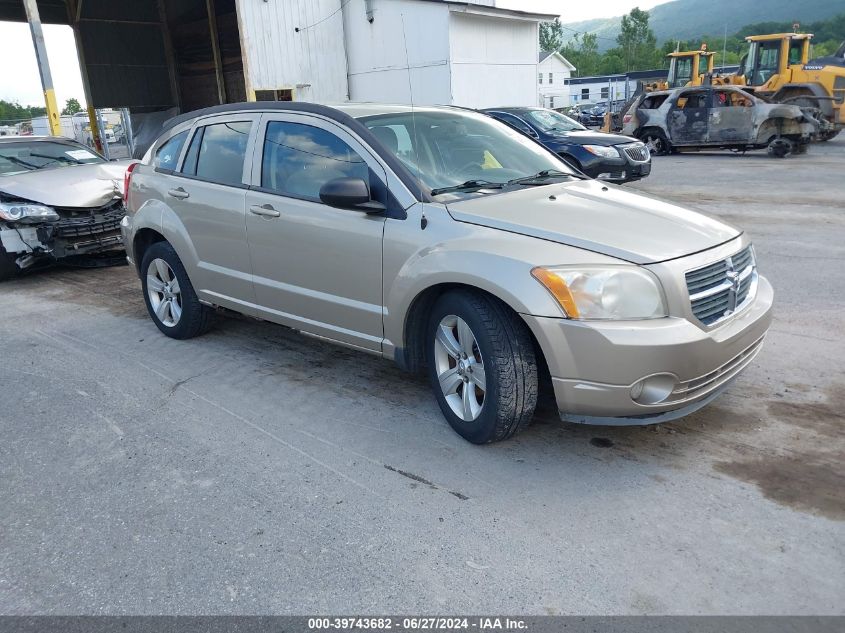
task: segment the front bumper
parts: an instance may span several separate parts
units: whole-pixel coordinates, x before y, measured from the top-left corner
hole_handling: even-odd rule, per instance
[[[580,322],[561,319],[523,315],[543,350],[552,378],[557,405],[562,419],[582,423],[621,425],[658,423],[687,415],[707,404],[725,390],[759,352],[772,318],[773,291],[767,280],[760,276],[756,297],[743,311],[731,317],[717,328],[709,329],[683,318],[674,317],[638,322]],[[632,396],[632,388],[644,378],[667,375],[674,379],[674,387],[663,400],[653,404],[638,403]]]
[[[644,160],[634,160],[624,149],[628,144],[615,147],[620,154],[619,158],[606,158],[593,155],[585,156],[586,150],[578,157],[581,161],[585,173],[595,179],[617,183],[623,183],[638,180],[649,175],[651,171],[651,158],[648,154]]]
[[[59,260],[79,255],[103,254],[123,249],[123,240],[119,226],[124,213],[122,202],[118,200],[102,208],[94,209],[56,208],[60,217],[59,221],[34,224],[19,222],[0,222],[0,244],[6,252],[14,258],[19,268],[24,269],[28,268],[40,260]]]

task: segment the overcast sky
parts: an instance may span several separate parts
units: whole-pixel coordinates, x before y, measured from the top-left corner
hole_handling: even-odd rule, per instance
[[[29,29],[27,24],[0,22],[0,76],[2,80],[0,87],[0,99],[19,102],[23,105],[43,105],[43,98],[39,76]],[[661,0],[599,0],[498,0],[497,5],[501,7],[552,14],[561,13],[563,22],[570,22],[593,18],[610,17],[627,13],[635,6],[645,9],[661,4]],[[68,98],[75,97],[84,105],[84,98],[73,35],[69,26],[44,25],[45,39],[58,103],[61,109]]]

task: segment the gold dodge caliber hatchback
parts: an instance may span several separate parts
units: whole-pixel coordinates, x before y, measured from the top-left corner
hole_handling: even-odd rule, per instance
[[[426,370],[442,412],[452,427],[469,442],[482,443],[511,437],[532,419],[540,384],[551,385],[562,418],[574,422],[617,425],[662,422],[691,413],[714,399],[756,357],[771,321],[772,287],[757,271],[752,243],[741,230],[677,206],[586,178],[543,147],[487,115],[456,108],[365,104],[249,103],[214,107],[171,119],[142,162],[131,166],[126,177],[127,215],[121,225],[130,262],[137,266],[148,311],[161,332],[177,340],[197,336],[208,329],[214,307],[223,307],[391,359],[407,370]]]

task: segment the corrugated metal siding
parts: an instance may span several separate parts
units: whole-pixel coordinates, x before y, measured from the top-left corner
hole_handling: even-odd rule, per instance
[[[164,41],[155,5],[128,0],[88,0],[82,4],[81,20],[78,27],[78,44],[83,52],[91,89],[91,97],[94,107],[165,107],[174,105],[164,48]],[[119,20],[114,22],[101,20]]]
[[[502,106],[526,106],[537,105],[537,92],[538,26],[536,22],[513,19],[451,12],[449,27],[453,104],[476,108]]]
[[[290,0],[267,2],[263,0],[236,0],[241,29],[241,38],[249,89],[256,90],[294,89],[294,99],[321,102],[347,100],[346,57],[344,45],[341,0]]]
[[[449,37],[448,4],[407,0],[375,0],[372,24],[367,21],[364,0],[351,0],[344,8],[344,18],[349,64],[350,99],[354,101],[380,101],[392,103],[407,103],[411,102],[410,75],[414,104],[450,104],[452,100],[449,66]]]

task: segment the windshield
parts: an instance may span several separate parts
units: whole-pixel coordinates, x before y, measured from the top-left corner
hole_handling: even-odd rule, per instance
[[[491,184],[503,184],[515,179],[524,178],[549,170],[571,174],[572,170],[552,153],[508,126],[490,117],[468,112],[433,112],[424,110],[416,113],[406,112],[364,117],[360,119],[384,145],[400,159],[414,176],[418,176],[424,186],[433,191],[456,186],[471,181],[481,181]]]
[[[530,110],[527,115],[533,123],[543,130],[547,132],[553,131],[564,132],[579,130],[585,130],[586,128],[577,122],[567,116],[551,110]]]
[[[0,175],[9,175],[38,170],[82,164],[99,163],[106,162],[103,158],[92,151],[80,145],[44,140],[24,140],[20,141],[0,143]]]

